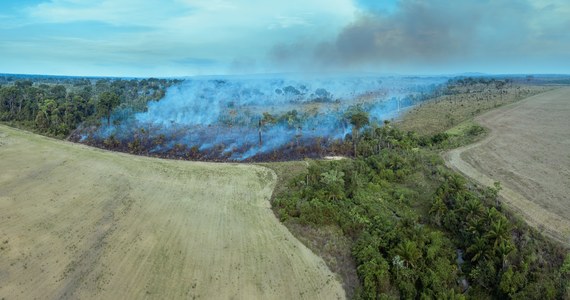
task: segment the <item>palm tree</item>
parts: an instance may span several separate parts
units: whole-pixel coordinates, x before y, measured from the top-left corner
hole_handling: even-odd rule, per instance
[[[487,255],[486,254],[488,245],[487,246],[487,241],[484,237],[480,236],[476,237],[473,243],[467,249],[467,253],[468,253],[473,256],[472,257],[470,261],[475,262]]]
[[[441,221],[443,216],[447,213],[448,209],[444,202],[441,198],[436,196],[433,201],[432,205],[430,209],[429,214],[434,217],[435,223],[439,226],[441,226]]]
[[[481,218],[471,218],[467,223],[467,230],[470,234],[475,235],[479,235],[485,232],[485,223],[483,219]]]
[[[512,244],[509,240],[503,240],[496,249],[497,256],[501,258],[502,267],[503,269],[506,267],[507,261],[506,259],[509,254],[514,250],[514,246]]]
[[[410,264],[413,267],[415,267],[415,262],[421,258],[421,251],[419,250],[414,242],[409,240],[407,241],[399,244],[396,249],[396,253],[402,258],[404,259],[406,267],[409,267]]]
[[[468,222],[475,218],[479,217],[483,212],[483,208],[482,204],[478,199],[474,198],[466,202],[466,204],[462,207],[462,211],[465,213],[465,220]]]
[[[503,242],[509,240],[510,229],[506,219],[503,215],[491,224],[491,228],[485,236],[488,240],[493,242],[493,250],[496,250],[499,245]]]
[[[450,186],[451,190],[457,191],[461,191],[465,185],[465,179],[459,175],[455,174],[451,174],[448,178],[448,182]]]

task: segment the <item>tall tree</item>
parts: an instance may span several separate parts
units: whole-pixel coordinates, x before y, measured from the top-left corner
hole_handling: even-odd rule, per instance
[[[111,125],[110,124],[111,113],[113,109],[114,108],[120,104],[120,99],[118,95],[114,93],[110,92],[103,92],[99,97],[99,99],[96,106],[99,116],[104,117],[107,119],[107,125]]]
[[[348,120],[352,126],[353,138],[354,156],[357,156],[357,146],[360,129],[369,124],[369,117],[368,113],[363,110],[360,106],[350,108],[347,112]]]
[[[356,138],[358,137],[358,133],[360,129],[369,124],[369,114],[363,111],[359,111],[354,113],[350,116],[350,122],[353,126],[355,130],[355,134]]]

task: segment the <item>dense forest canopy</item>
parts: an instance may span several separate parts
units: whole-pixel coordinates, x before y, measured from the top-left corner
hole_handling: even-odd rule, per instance
[[[351,250],[360,283],[352,293],[358,299],[387,299],[391,298],[414,299],[561,299],[570,296],[570,256],[564,248],[548,240],[506,210],[498,200],[499,182],[492,188],[482,189],[467,181],[461,176],[445,168],[439,156],[429,149],[436,149],[446,140],[436,136],[428,140],[411,133],[404,133],[389,125],[381,126],[374,125],[362,131],[356,141],[357,158],[337,161],[313,161],[306,172],[291,180],[288,187],[274,198],[274,211],[283,222],[309,228],[322,228],[335,227],[351,241]]]
[[[102,118],[108,118],[113,110],[124,107],[137,111],[144,111],[148,101],[161,99],[164,95],[167,88],[179,80],[172,80],[151,78],[142,80],[136,79],[98,78],[54,77],[24,77],[2,76],[0,80],[0,121],[6,122],[34,130],[40,133],[58,137],[66,137],[80,125],[85,123],[98,124]]]

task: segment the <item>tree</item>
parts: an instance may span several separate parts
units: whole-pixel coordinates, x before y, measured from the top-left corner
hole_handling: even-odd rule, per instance
[[[415,267],[415,262],[419,260],[421,258],[422,254],[420,250],[417,247],[415,242],[409,240],[399,244],[396,248],[396,252],[404,261],[406,265],[406,267],[410,266]]]
[[[511,297],[513,297],[518,290],[525,285],[525,276],[518,272],[514,271],[512,267],[510,267],[502,274],[499,286],[501,291]]]
[[[83,120],[84,116],[83,109],[82,111],[83,99],[79,96],[75,95],[70,99],[66,102],[64,106],[65,110],[63,118],[63,122],[65,123],[68,128],[74,128]]]
[[[35,120],[36,122],[36,126],[43,131],[47,131],[51,128],[52,124],[52,120],[57,120],[57,117],[53,117],[58,114],[58,105],[56,101],[52,99],[46,99],[41,103]]]
[[[104,92],[99,96],[99,100],[97,103],[97,111],[99,115],[99,116],[104,117],[107,119],[107,124],[109,127],[110,123],[111,113],[114,107],[118,106],[120,104],[120,100],[118,95],[114,93],[110,92]]]
[[[566,256],[564,261],[560,269],[560,273],[564,276],[566,276],[570,277],[570,251]]]
[[[344,172],[335,170],[334,168],[329,171],[321,174],[321,181],[325,186],[326,191],[329,195],[332,200],[336,200],[344,195]]]
[[[507,257],[514,249],[514,247],[510,241],[511,240],[503,240],[496,249],[496,257],[500,258],[502,266],[503,270],[506,266],[507,264]]]
[[[447,207],[441,198],[436,196],[433,201],[430,209],[429,214],[434,217],[435,224],[439,226],[441,226],[441,222],[442,218],[447,212],[448,211]]]
[[[12,116],[16,114],[16,108],[18,103],[21,103],[22,99],[21,90],[15,86],[11,86],[13,87],[3,88],[0,92],[0,112],[4,111],[9,113]]]
[[[502,189],[500,182],[496,181],[495,180],[493,189],[495,196],[496,206],[498,207],[500,203],[499,202],[498,197],[499,193]]]
[[[359,275],[362,280],[363,284],[363,297],[370,299],[375,299],[379,293],[386,292],[388,291],[390,285],[390,281],[389,266],[385,259],[381,257],[367,261],[358,266],[357,270]]]
[[[61,85],[58,85],[51,87],[49,91],[49,96],[53,99],[54,99],[59,103],[63,102],[65,100],[67,93],[65,86]]]
[[[465,218],[465,220],[468,222],[482,215],[484,211],[483,206],[480,200],[473,198],[466,202],[465,205],[460,209],[464,212]]]
[[[262,123],[263,125],[268,124],[273,124],[277,123],[277,119],[271,114],[268,112],[263,112]]]
[[[356,139],[358,137],[358,133],[360,129],[369,124],[369,114],[363,111],[357,111],[350,116],[350,122],[354,127],[355,131],[355,135]]]
[[[468,252],[472,256],[471,260],[472,262],[476,262],[484,257],[486,253],[488,248],[487,241],[484,237],[478,236],[477,236],[474,241],[467,249],[467,254]]]
[[[490,229],[485,236],[493,245],[493,249],[496,250],[502,242],[509,240],[510,234],[510,230],[508,222],[504,216],[500,216],[497,220],[492,223]]]
[[[369,116],[367,112],[363,111],[361,107],[357,106],[357,107],[350,108],[347,112],[348,117],[349,121],[353,126],[352,130],[353,132],[353,139],[354,155],[357,156],[357,147],[358,137],[360,129],[369,124]]]

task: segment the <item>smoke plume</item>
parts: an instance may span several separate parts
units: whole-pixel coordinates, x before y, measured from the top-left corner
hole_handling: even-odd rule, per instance
[[[189,79],[168,89],[165,97],[159,101],[149,102],[147,112],[134,113],[118,109],[112,117],[112,124],[108,126],[104,121],[97,131],[83,137],[102,141],[111,137],[132,146],[134,140],[145,143],[145,147],[150,147],[150,153],[163,153],[181,147],[204,153],[206,158],[215,159],[244,160],[261,153],[267,153],[285,146],[321,138],[328,139],[341,139],[353,130],[346,116],[346,111],[357,106],[370,113],[371,120],[378,122],[396,117],[399,112],[426,99],[437,86],[447,78],[421,78],[358,76],[323,77],[317,78],[299,78],[283,76],[242,77],[206,77]]]
[[[551,52],[551,57],[561,56],[570,45],[568,32],[562,27],[569,23],[554,22],[564,13],[563,7],[554,4],[542,7],[530,1],[509,1],[505,0],[489,1],[472,0],[460,1],[444,1],[400,0],[395,11],[389,12],[378,10],[365,9],[356,16],[354,21],[346,26],[332,39],[313,37],[277,44],[269,51],[269,58],[275,66],[288,70],[339,71],[369,71],[393,73],[438,73],[475,71],[467,68],[477,68],[482,71],[501,66],[519,65],[522,58],[547,65],[545,51]],[[541,45],[553,45],[547,49],[536,49]],[[509,68],[504,68],[501,72],[508,72]]]

